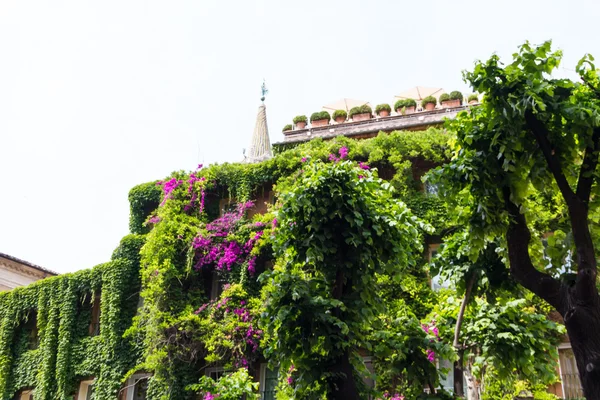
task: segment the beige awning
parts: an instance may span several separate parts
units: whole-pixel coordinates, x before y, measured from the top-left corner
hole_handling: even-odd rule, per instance
[[[370,105],[368,101],[344,98],[337,101],[324,105],[322,109],[331,113],[336,110],[343,110],[347,112],[352,108],[364,105]]]
[[[444,92],[442,88],[416,86],[399,94],[395,96],[395,100],[404,99],[413,99],[417,101],[422,100],[428,96],[432,96],[437,98]]]

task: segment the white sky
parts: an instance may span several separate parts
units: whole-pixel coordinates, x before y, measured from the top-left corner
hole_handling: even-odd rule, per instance
[[[240,160],[253,130],[263,76],[270,91],[266,103],[272,143],[282,140],[281,128],[296,115],[317,112],[323,104],[345,97],[392,103],[394,94],[416,85],[433,86],[470,93],[461,78],[461,71],[495,52],[506,58],[526,39],[536,43],[549,39],[566,52],[563,67],[571,69],[586,51],[600,57],[598,36],[599,4],[593,1],[395,1],[231,0],[227,1],[85,0],[0,0],[0,251],[63,273],[89,267],[108,260],[121,237],[128,233],[128,190],[136,184],[164,177],[174,170],[192,170],[197,164]]]

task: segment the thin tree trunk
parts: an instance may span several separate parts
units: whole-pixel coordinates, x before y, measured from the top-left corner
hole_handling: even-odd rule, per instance
[[[334,381],[335,383],[331,395],[333,400],[360,400],[357,387],[353,375],[353,368],[349,360],[349,354],[347,350],[340,360],[338,364],[334,366],[331,370],[333,373],[344,374]]]
[[[454,394],[458,396],[464,396],[464,388],[463,384],[464,380],[464,350],[459,341],[461,328],[464,318],[465,311],[469,301],[470,301],[470,297],[476,278],[476,273],[473,273],[467,284],[464,297],[457,318],[455,329],[453,345],[458,354],[458,360],[454,362]]]
[[[474,377],[471,373],[470,368],[466,368],[465,371],[465,377],[467,382],[467,386],[468,396],[469,400],[479,400],[480,396],[479,395],[479,391]]]
[[[350,362],[350,354],[347,349],[338,360],[336,364],[329,370],[340,377],[331,381],[330,380],[331,396],[332,400],[360,400],[357,386],[353,376],[354,369]],[[344,274],[339,266],[336,275],[336,280],[332,290],[332,297],[340,301],[348,287],[352,287],[352,281],[344,283]],[[336,317],[341,318],[341,312],[338,307],[333,312]],[[343,252],[339,252],[340,262],[341,266],[343,262]]]

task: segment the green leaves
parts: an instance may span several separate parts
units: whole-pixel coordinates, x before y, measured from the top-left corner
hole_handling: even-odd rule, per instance
[[[281,207],[277,213],[278,226],[274,241],[274,250],[278,257],[277,264],[264,289],[266,308],[262,320],[267,336],[267,353],[270,361],[286,369],[293,363],[296,371],[295,392],[300,398],[320,386],[322,396],[332,390],[338,377],[329,375],[332,370],[349,351],[353,354],[361,347],[369,347],[366,335],[380,308],[376,277],[377,273],[401,274],[403,269],[415,261],[417,250],[421,247],[419,225],[403,203],[393,198],[393,188],[374,176],[371,171],[360,168],[351,161],[341,161],[327,164],[311,161],[281,195]],[[355,371],[354,378],[359,385],[361,381]]]

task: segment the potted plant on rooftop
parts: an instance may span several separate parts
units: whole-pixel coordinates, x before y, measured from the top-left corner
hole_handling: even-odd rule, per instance
[[[394,108],[398,114],[406,115],[407,114],[411,114],[415,112],[416,107],[417,103],[414,99],[401,99],[395,102]]]
[[[457,107],[461,106],[464,98],[461,92],[459,91],[451,91],[449,97],[450,95],[450,103],[449,107]]]
[[[301,130],[306,128],[307,120],[308,120],[306,116],[304,115],[299,115],[295,117],[294,116],[293,122],[296,127],[297,130]]]
[[[331,118],[330,114],[326,111],[319,111],[321,112],[316,112],[311,115],[310,120],[312,127],[317,127],[324,126],[328,125]]]
[[[347,112],[344,110],[335,110],[333,114],[333,118],[336,123],[343,123],[346,121],[347,117]]]
[[[372,110],[370,106],[365,104],[365,105],[354,107],[349,111],[349,116],[351,117],[354,122],[368,120],[372,118]]]
[[[468,104],[475,104],[479,103],[478,95],[476,94],[472,94],[468,96]]]
[[[446,108],[450,106],[449,103],[450,105],[451,98],[450,100],[450,95],[446,93],[444,93],[439,96],[439,100],[441,105],[441,107]]]
[[[431,96],[426,96],[422,101],[422,107],[427,111],[429,111],[434,110],[437,103],[437,101],[435,97]],[[440,96],[440,100],[441,98],[443,96]]]
[[[390,105],[385,103],[377,105],[375,110],[376,114],[380,117],[386,117],[390,115],[391,109]]]
[[[292,131],[293,127],[291,124],[286,124],[283,129],[282,132],[285,132],[283,133],[290,131]]]

